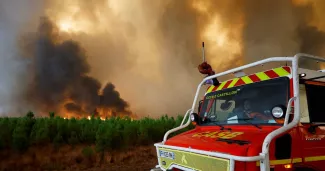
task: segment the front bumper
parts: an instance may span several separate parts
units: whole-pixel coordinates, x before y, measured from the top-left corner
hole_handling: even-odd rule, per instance
[[[188,170],[199,170],[204,171],[215,170],[217,167],[219,171],[229,171],[230,160],[228,159],[223,159],[200,154],[197,154],[189,152],[178,150],[169,149],[169,148],[158,147],[159,160],[159,164],[162,169],[165,170],[174,168],[178,168],[184,170],[185,167],[187,171]]]
[[[155,144],[157,152],[158,164],[155,169],[150,170],[153,171],[163,171],[170,170],[174,168],[179,169],[186,171],[207,171],[211,170],[226,171],[234,171],[235,167],[235,160],[240,161],[245,161],[250,162],[263,160],[263,156],[244,157],[246,156],[235,156],[223,153],[211,152],[193,149],[166,145],[159,143]]]

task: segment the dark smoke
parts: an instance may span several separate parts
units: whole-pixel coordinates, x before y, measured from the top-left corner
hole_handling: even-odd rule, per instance
[[[113,110],[112,111],[113,115],[117,115],[119,113],[125,113],[125,107],[128,106],[128,103],[122,99],[121,98],[119,92],[115,90],[115,86],[111,83],[107,83],[105,87],[102,92],[101,98],[100,99],[100,103],[101,107],[112,109],[115,109]]]
[[[65,109],[69,111],[70,112],[84,114],[84,113],[81,107],[78,105],[74,103],[68,103],[64,105]]]
[[[296,4],[289,0],[231,0],[226,1],[206,0],[141,0],[135,1],[99,0],[94,3],[87,0],[77,0],[69,6],[64,0],[46,0],[43,6],[40,0],[26,3],[25,1],[0,1],[0,37],[2,41],[0,48],[1,69],[0,76],[0,114],[4,112],[16,113],[17,105],[24,110],[32,104],[35,109],[46,112],[54,110],[58,110],[62,107],[77,113],[95,112],[96,107],[104,103],[108,106],[116,105],[115,109],[106,109],[117,111],[127,110],[128,106],[115,92],[113,86],[109,89],[113,95],[109,97],[97,96],[105,90],[101,84],[111,80],[120,90],[121,96],[132,104],[132,111],[145,115],[157,116],[163,113],[174,114],[183,114],[191,105],[197,85],[203,77],[197,70],[197,65],[202,61],[200,45],[202,41],[206,41],[207,59],[217,72],[273,56],[291,56],[297,53],[308,53],[320,56],[325,56],[325,23],[323,18],[325,9],[324,0],[311,0],[307,3]],[[61,41],[63,32],[58,32],[55,26],[47,20],[43,20],[37,36],[28,34],[27,41],[20,41],[21,34],[35,31],[36,20],[45,13],[58,24],[60,20],[72,18],[74,22],[82,21],[89,24],[88,32],[73,32],[65,33],[73,40]],[[219,19],[217,26],[228,32],[226,36],[233,41],[239,44],[240,50],[232,50],[227,42],[219,47],[215,45],[215,33],[208,37],[203,36],[206,30],[214,21],[216,15]],[[203,12],[193,6],[194,2],[203,2],[207,9]],[[28,50],[20,55],[21,47],[17,47],[16,40]],[[32,58],[30,69],[25,59],[21,60],[20,56]],[[27,86],[30,90],[27,98],[22,96]],[[78,6],[79,10],[75,12],[69,10],[71,6]],[[315,65],[313,63],[302,61],[305,66]],[[109,103],[105,102],[113,97],[117,97]],[[33,80],[30,86],[29,80]],[[27,76],[32,75],[32,79]]]
[[[131,114],[128,110],[129,105],[120,97],[113,84],[109,83],[104,87],[104,92],[102,96],[99,96],[101,84],[98,80],[89,76],[90,68],[89,64],[87,62],[87,55],[84,49],[76,41],[70,40],[60,41],[58,38],[59,36],[53,23],[47,18],[42,18],[40,24],[35,44],[34,67],[34,79],[29,94],[33,96],[34,103],[39,105],[36,107],[43,107],[43,111],[60,111],[62,103],[67,103],[63,105],[67,111],[77,114],[90,114],[95,113],[98,107],[110,109],[123,114]],[[99,99],[105,99],[101,102]]]

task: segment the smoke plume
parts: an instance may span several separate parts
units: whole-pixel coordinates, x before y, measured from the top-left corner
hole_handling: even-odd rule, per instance
[[[133,112],[141,116],[147,115],[158,116],[165,113],[173,115],[182,113],[191,107],[197,85],[203,77],[197,70],[197,66],[202,60],[200,45],[203,40],[206,45],[206,58],[216,71],[221,71],[271,56],[292,56],[299,52],[325,56],[325,23],[322,18],[324,14],[325,3],[320,0],[293,0],[289,1],[277,0],[216,1],[212,0],[137,0],[133,1],[119,0],[99,0],[92,2],[85,0],[34,0],[25,5],[23,1],[8,1],[0,1],[0,38],[7,41],[0,46],[1,71],[0,76],[0,112],[18,113],[30,108],[44,112],[51,110],[64,110],[69,112],[85,114],[107,110],[111,113]],[[305,67],[315,66],[313,62],[301,61]],[[21,6],[29,6],[21,10]]]
[[[283,1],[279,0],[271,1],[264,1],[250,0],[245,3],[245,7],[244,14],[246,14],[246,27],[243,31],[244,52],[243,54],[246,58],[247,63],[264,58],[268,56],[292,56],[297,53],[308,53],[321,56],[325,54],[322,50],[325,44],[325,32],[316,26],[312,22],[315,17],[314,11],[318,8],[324,8],[324,6],[316,6],[316,3],[321,1],[299,1],[305,4],[299,3],[296,1]],[[305,67],[309,67],[315,63],[315,62],[302,61],[301,64]]]
[[[67,112],[70,112],[81,114],[87,114],[94,113],[99,106],[103,108],[108,108],[122,114],[129,113],[129,111],[127,111],[128,105],[124,100],[120,98],[119,94],[115,89],[114,85],[109,83],[104,87],[103,94],[99,97],[100,90],[102,86],[100,82],[94,78],[88,76],[90,72],[90,67],[87,61],[86,51],[76,42],[72,40],[65,40],[61,42],[58,40],[59,36],[56,32],[55,26],[46,18],[42,18],[35,43],[36,47],[35,49],[34,68],[34,75],[33,84],[30,88],[31,93],[34,95],[35,104],[46,107],[41,111],[50,110],[60,111],[60,105],[67,100],[72,101],[64,105]]]

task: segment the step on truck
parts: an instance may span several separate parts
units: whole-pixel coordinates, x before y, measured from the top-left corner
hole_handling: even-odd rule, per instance
[[[198,86],[192,107],[187,111],[181,124],[177,127],[166,132],[162,142],[155,144],[158,160],[158,165],[150,171],[164,170],[183,171],[195,170],[200,171],[319,171],[325,170],[325,71],[300,68],[298,62],[309,60],[316,62],[325,62],[324,58],[306,54],[297,54],[292,57],[272,57],[223,72],[207,76]],[[252,74],[245,74],[244,70],[263,65],[274,62],[285,63],[284,66],[276,67]],[[195,128],[167,139],[170,134],[189,126],[191,124],[195,124]],[[197,103],[200,90],[208,81],[211,85],[207,89],[201,101]],[[220,82],[216,78],[228,75],[236,75],[231,79]],[[211,73],[211,68],[205,68]]]

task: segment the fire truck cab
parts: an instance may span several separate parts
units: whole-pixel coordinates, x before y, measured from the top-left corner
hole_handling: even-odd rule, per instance
[[[152,171],[165,170],[186,171],[190,170],[207,171],[271,171],[318,171],[325,170],[325,104],[323,99],[325,95],[325,73],[321,70],[314,70],[302,68],[298,65],[302,58],[317,62],[325,62],[325,58],[318,57],[307,54],[297,54],[292,57],[272,57],[223,72],[205,78],[199,85],[196,92],[192,108],[187,111],[180,126],[166,132],[163,141],[155,144],[159,164]],[[235,78],[221,82],[217,85],[210,85],[207,89],[203,98],[197,105],[198,98],[201,87],[209,80],[233,73],[237,73]],[[285,62],[289,65],[273,68],[247,75],[242,71],[246,69],[272,62]],[[191,124],[195,124],[195,128],[168,139],[169,134],[185,128]]]

